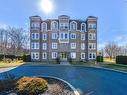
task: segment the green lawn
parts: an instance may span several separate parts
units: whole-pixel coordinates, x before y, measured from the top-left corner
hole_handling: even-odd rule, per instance
[[[115,64],[103,64],[99,66],[107,68],[109,68],[122,71],[126,71],[127,73],[127,65]]]

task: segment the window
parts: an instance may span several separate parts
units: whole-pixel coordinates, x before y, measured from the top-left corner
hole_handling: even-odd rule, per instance
[[[57,49],[57,43],[52,43],[52,49]]]
[[[47,23],[43,22],[42,25],[42,32],[46,32],[47,30]]]
[[[85,53],[81,53],[81,59],[85,59]]]
[[[89,43],[89,49],[96,49],[96,43]]]
[[[89,57],[89,59],[92,59],[92,54],[90,52]]]
[[[71,33],[71,39],[76,39],[76,33]]]
[[[89,53],[89,59],[96,59],[96,53]]]
[[[81,40],[85,40],[85,34],[81,34]]]
[[[39,49],[39,43],[37,42],[33,42],[35,43],[31,43],[31,49]]]
[[[68,29],[69,24],[67,23],[61,23],[60,25],[60,29]]]
[[[52,21],[51,26],[52,30],[57,30],[58,28],[58,22],[54,21]]]
[[[57,57],[57,52],[52,52],[52,59],[56,59]]]
[[[52,39],[57,39],[57,33],[52,33]]]
[[[76,49],[76,43],[71,43],[71,49]]]
[[[88,28],[91,29],[96,29],[96,24],[88,24]]]
[[[81,43],[81,50],[85,50],[85,43]]]
[[[42,45],[42,49],[45,50],[47,49],[47,43],[43,43]]]
[[[89,40],[96,40],[96,34],[94,33],[89,33]]]
[[[47,59],[47,54],[48,53],[44,52],[42,54],[42,59]]]
[[[89,40],[92,40],[92,35],[93,34],[89,33]]]
[[[72,30],[76,30],[77,28],[77,23],[74,21],[73,20],[70,24],[70,29]]]
[[[39,59],[39,52],[31,52],[31,58],[34,59]]]
[[[38,40],[39,38],[39,33],[32,33],[32,39],[34,39]]]
[[[39,23],[31,23],[31,28],[36,29],[40,28],[39,27]]]
[[[87,24],[83,23],[81,25],[81,31],[84,32],[86,31],[86,25]]]
[[[46,34],[42,34],[42,38],[43,40],[47,40],[47,35]]]
[[[60,39],[69,39],[69,33],[60,33]]]
[[[71,58],[74,59],[76,58],[76,53],[75,52],[71,52]]]

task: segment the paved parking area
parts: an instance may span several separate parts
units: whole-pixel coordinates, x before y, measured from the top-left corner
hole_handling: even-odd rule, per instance
[[[16,77],[25,76],[52,76],[61,78],[67,81],[71,84],[77,89],[80,91],[81,95],[116,95],[127,95],[127,74],[122,73],[109,70],[107,70],[96,68],[80,66],[73,66],[60,65],[56,66],[20,66],[16,68],[6,68],[0,69],[0,73],[1,72],[9,70],[8,73],[15,75]]]

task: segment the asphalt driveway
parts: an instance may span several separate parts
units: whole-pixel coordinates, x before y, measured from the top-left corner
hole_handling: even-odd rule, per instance
[[[9,68],[2,70],[1,68],[0,70],[1,74],[0,75],[2,75],[2,73],[5,73],[4,70],[6,71],[11,74],[15,75],[16,77],[25,76],[52,76],[61,78],[67,81],[71,84],[77,89],[80,91],[81,95],[86,95],[84,94],[91,95],[127,95],[127,74],[122,73],[109,70],[100,69],[96,68],[89,67],[77,66],[23,66],[25,65],[14,68]]]

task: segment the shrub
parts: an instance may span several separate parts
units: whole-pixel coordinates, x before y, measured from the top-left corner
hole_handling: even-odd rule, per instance
[[[116,63],[119,64],[127,64],[127,56],[117,56],[116,59]]]
[[[16,58],[16,56],[14,55],[5,55],[5,58],[13,59],[12,60]]]
[[[68,62],[71,63],[72,63],[72,58],[70,57],[68,57]]]
[[[23,94],[24,95],[28,94],[31,95],[44,92],[48,85],[48,82],[45,80],[41,78],[33,77],[24,77],[20,79],[16,82],[16,86],[17,92],[21,95]]]
[[[56,60],[57,64],[60,64],[60,57],[57,57]]]
[[[4,55],[2,54],[0,54],[0,60],[1,62],[4,57]]]
[[[30,62],[31,60],[31,56],[29,55],[23,55],[22,58],[24,62]]]
[[[96,58],[97,62],[103,62],[103,56],[97,56],[97,60]]]

